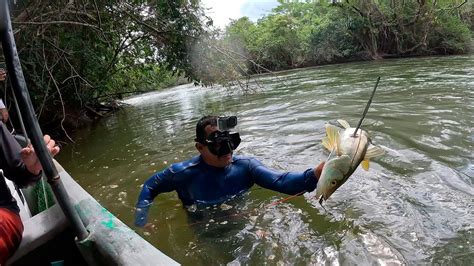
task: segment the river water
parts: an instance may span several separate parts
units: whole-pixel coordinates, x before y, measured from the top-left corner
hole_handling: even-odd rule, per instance
[[[352,125],[357,124],[378,75],[381,81],[363,126],[372,136],[373,143],[384,148],[387,154],[372,161],[369,171],[358,169],[340,189],[325,203],[325,211],[314,198],[314,192],[271,206],[267,206],[288,196],[254,186],[247,194],[224,205],[206,209],[198,220],[187,214],[175,192],[158,195],[149,215],[155,228],[147,231],[135,229],[146,239],[169,256],[183,264],[213,265],[218,264],[242,265],[367,264],[474,264],[474,56],[454,56],[404,59],[351,63],[284,72],[258,78],[259,89],[248,93],[216,87],[204,88],[185,85],[128,99],[130,107],[75,135],[76,144],[65,147],[57,159],[75,179],[105,207],[133,228],[133,208],[142,184],[149,176],[175,162],[185,160],[197,154],[193,144],[195,123],[201,116],[209,114],[238,115],[242,143],[236,153],[256,157],[269,167],[283,171],[302,171],[316,165],[327,157],[320,140],[325,136],[324,124],[330,120],[345,119]]]

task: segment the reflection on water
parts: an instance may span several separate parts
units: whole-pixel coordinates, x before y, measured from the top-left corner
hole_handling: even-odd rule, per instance
[[[78,182],[112,212],[133,228],[133,208],[142,184],[150,175],[174,162],[185,160],[196,154],[193,141],[195,123],[203,114],[239,115],[239,130],[243,140],[238,153],[256,157],[274,169],[300,171],[316,165],[327,157],[320,142],[325,133],[324,125],[327,121],[342,118],[355,125],[358,121],[377,76],[383,77],[363,127],[371,133],[374,143],[387,149],[386,155],[375,160],[368,172],[358,170],[326,203],[327,212],[319,206],[312,193],[269,207],[270,203],[282,199],[285,195],[255,187],[248,193],[225,204],[188,215],[174,192],[157,196],[150,213],[155,230],[148,232],[137,229],[145,238],[174,259],[185,264],[304,264],[317,263],[340,264],[417,264],[424,263],[473,265],[474,259],[473,237],[474,227],[474,166],[473,162],[474,138],[474,61],[472,56],[406,59],[336,65],[280,73],[277,77],[269,76],[259,79],[261,87],[257,93],[245,95],[220,88],[198,88],[186,85],[129,99],[130,108],[101,121],[94,127],[78,133],[76,145],[65,147],[58,159]]]

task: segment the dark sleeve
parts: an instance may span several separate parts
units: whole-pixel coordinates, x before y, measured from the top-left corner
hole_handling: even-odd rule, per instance
[[[308,169],[303,172],[279,172],[268,168],[261,163],[257,160],[252,158],[249,163],[250,173],[256,184],[268,189],[291,195],[297,194],[301,192],[308,192],[312,191],[316,188],[317,180],[314,175],[314,169]]]
[[[1,148],[0,153],[0,167],[3,171],[5,176],[9,179],[13,181],[16,185],[20,187],[24,187],[35,182],[41,178],[41,174],[35,175],[29,172],[21,159],[20,154],[21,147],[7,129],[3,122],[0,122],[0,144]]]
[[[170,192],[176,189],[173,183],[173,177],[174,173],[172,172],[171,167],[165,170],[157,173],[152,176],[144,183],[136,205],[135,222],[136,226],[143,226],[147,223],[147,219],[149,208],[153,201],[156,196],[161,193],[166,192]]]

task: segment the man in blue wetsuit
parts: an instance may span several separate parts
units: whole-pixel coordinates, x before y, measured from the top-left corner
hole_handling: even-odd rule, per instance
[[[199,120],[196,127],[196,147],[200,155],[186,161],[173,164],[168,168],[151,176],[144,184],[136,206],[135,224],[141,227],[147,225],[147,215],[150,206],[157,195],[164,192],[170,192],[176,190],[180,199],[185,206],[198,205],[210,205],[222,203],[249,190],[255,184],[276,191],[292,195],[300,193],[314,191],[324,163],[313,169],[308,169],[303,172],[280,172],[267,168],[259,161],[251,157],[233,155],[233,152],[241,142],[239,133],[228,131],[238,123],[235,117],[224,118],[213,116],[206,116]]]

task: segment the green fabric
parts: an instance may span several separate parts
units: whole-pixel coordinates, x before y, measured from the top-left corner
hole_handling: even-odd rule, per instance
[[[43,184],[46,184],[46,182],[41,180],[33,187],[33,192],[37,200],[36,201],[38,213],[39,213],[49,208],[55,204],[55,201],[53,193],[50,186],[49,185],[45,185],[45,192],[43,189]],[[46,200],[45,198],[46,195]]]

